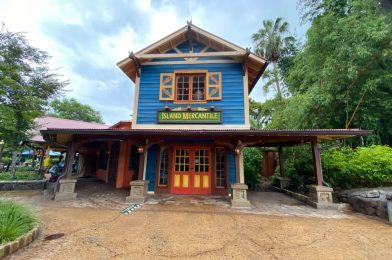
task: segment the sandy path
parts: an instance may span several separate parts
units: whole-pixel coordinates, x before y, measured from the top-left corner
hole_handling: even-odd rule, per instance
[[[260,214],[247,214],[225,210],[218,210],[210,206],[148,205],[128,215],[122,215],[116,210],[93,208],[52,207],[39,206],[37,210],[43,223],[43,232],[37,242],[13,255],[9,259],[106,259],[110,258],[127,259],[205,258],[212,259],[371,259],[392,259],[392,228],[384,221],[354,214],[338,219],[296,216],[276,216]],[[44,236],[60,232],[66,233],[64,237],[50,241],[43,241]]]

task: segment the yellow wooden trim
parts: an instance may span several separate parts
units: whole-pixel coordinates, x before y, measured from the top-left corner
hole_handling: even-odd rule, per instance
[[[207,103],[207,101],[173,101],[173,104],[203,104]]]
[[[183,179],[182,187],[184,188],[188,188],[189,186],[189,175],[185,174],[182,175]]]
[[[203,188],[209,188],[209,176],[205,175],[203,175]]]
[[[194,188],[200,188],[200,175],[194,175]]]
[[[206,87],[206,99],[209,100],[221,100],[222,98],[222,73],[220,72],[210,72],[207,74]],[[219,92],[218,96],[214,97],[211,96],[216,93],[217,90]],[[214,83],[215,84],[210,84],[210,76]],[[215,77],[217,74],[218,78],[216,79]],[[212,92],[209,91],[212,90]]]
[[[160,76],[160,84],[159,99],[162,100],[173,100],[174,98],[174,94],[175,78],[175,74],[173,73],[161,73]],[[167,94],[170,94],[167,89],[171,89],[171,96]],[[169,97],[163,97],[164,92]],[[169,85],[166,84],[170,82],[171,79],[171,84]],[[165,80],[164,77],[167,77]]]
[[[174,182],[173,186],[176,187],[180,187],[180,175],[179,174],[175,174],[174,177]]]

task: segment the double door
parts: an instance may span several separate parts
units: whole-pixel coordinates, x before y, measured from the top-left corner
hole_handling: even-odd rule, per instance
[[[171,189],[171,193],[180,194],[211,194],[211,150],[207,147],[175,147],[173,150],[173,155]]]

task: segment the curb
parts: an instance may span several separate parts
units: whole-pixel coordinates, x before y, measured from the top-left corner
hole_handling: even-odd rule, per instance
[[[30,244],[32,242],[37,238],[40,232],[40,227],[36,226],[25,234],[15,239],[15,240],[2,245],[0,245],[0,259],[1,259],[15,252],[19,249]]]

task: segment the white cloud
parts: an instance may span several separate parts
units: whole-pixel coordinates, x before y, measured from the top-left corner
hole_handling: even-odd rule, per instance
[[[266,3],[262,6],[250,4],[239,4],[235,6],[254,6],[250,11],[258,13],[258,17],[248,16],[239,16],[244,10],[233,9],[228,11],[216,10],[209,10],[208,1],[202,2],[189,0],[185,5],[181,0],[176,3],[168,1],[159,4],[159,8],[153,5],[150,0],[118,1],[99,1],[99,8],[94,8],[98,3],[90,2],[91,8],[84,1],[38,0],[31,1],[25,0],[0,0],[0,21],[5,22],[7,28],[11,31],[21,31],[28,32],[27,37],[32,45],[46,51],[53,57],[50,61],[51,68],[58,69],[57,73],[70,80],[69,90],[65,95],[76,98],[81,102],[88,103],[103,113],[105,121],[112,122],[120,119],[123,115],[127,120],[132,109],[132,83],[124,74],[120,73],[116,67],[117,62],[127,57],[129,51],[137,51],[157,41],[183,26],[192,18],[193,23],[229,40],[244,46],[249,46],[251,32],[256,30],[262,19],[270,18],[263,14]],[[59,40],[45,28],[62,28],[71,26],[80,29],[79,33],[86,31],[86,37],[95,37],[91,39],[74,37],[75,44],[70,46]],[[128,103],[110,106],[97,96],[104,95],[108,98]],[[97,22],[107,25],[113,23],[113,31],[104,30],[92,24]],[[110,78],[104,79],[99,73],[103,71],[109,72]],[[81,69],[82,62],[89,65],[89,71]],[[120,8],[128,9],[121,14],[115,13]],[[91,79],[93,72],[97,70],[97,79]],[[225,1],[225,7],[232,5],[232,1]],[[137,16],[139,20],[132,20],[130,16]],[[94,46],[88,46],[87,41],[93,42]],[[124,95],[129,95],[129,100],[123,98]],[[116,8],[107,8],[112,6],[116,4]],[[270,10],[273,4],[269,3]],[[118,72],[111,74],[112,70]]]

